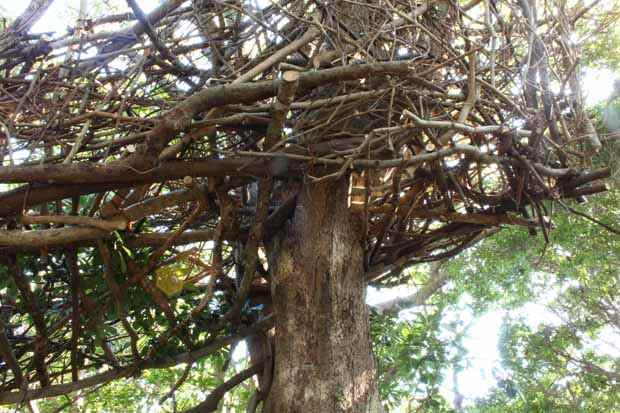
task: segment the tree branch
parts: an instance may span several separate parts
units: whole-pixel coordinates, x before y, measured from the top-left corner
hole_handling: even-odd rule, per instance
[[[219,386],[209,394],[205,401],[194,407],[184,411],[183,413],[209,413],[217,410],[219,402],[226,393],[227,392],[241,383],[261,371],[264,362],[260,362],[237,374],[227,381]]]
[[[443,287],[447,281],[450,274],[445,271],[441,271],[442,261],[437,261],[430,264],[430,277],[427,283],[413,293],[403,297],[399,297],[373,305],[372,307],[380,314],[396,314],[400,311],[412,307],[424,305],[431,296]]]

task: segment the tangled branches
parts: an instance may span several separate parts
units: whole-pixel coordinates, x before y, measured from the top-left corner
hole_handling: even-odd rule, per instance
[[[499,4],[475,0],[464,6],[451,1],[277,1],[258,7],[251,1],[168,0],[147,14],[133,0],[107,15],[87,17],[83,9],[67,34],[31,35],[30,28],[52,1],[32,0],[31,7],[0,36],[0,160],[0,184],[0,248],[6,273],[0,345],[3,359],[0,401],[13,403],[77,390],[157,366],[196,359],[270,325],[269,320],[243,310],[247,298],[268,300],[269,271],[263,248],[294,212],[298,191],[325,180],[350,180],[349,211],[357,216],[364,239],[366,280],[377,285],[403,282],[402,269],[411,264],[449,258],[502,225],[517,225],[546,234],[551,227],[547,201],[561,202],[606,190],[598,181],[609,174],[608,170],[588,171],[590,158],[602,145],[585,111],[580,85],[579,53],[571,39],[576,21],[591,10],[571,10],[562,2],[517,1]],[[191,288],[175,285],[170,296],[157,285],[156,270],[179,261],[188,248],[201,274],[188,277]],[[83,379],[84,374],[104,366],[113,370]]]

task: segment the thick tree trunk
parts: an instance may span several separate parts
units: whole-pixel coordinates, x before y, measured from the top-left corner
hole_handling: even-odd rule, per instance
[[[356,412],[381,412],[374,359],[372,353],[368,312],[365,302],[365,288],[360,228],[351,219],[347,206],[347,178],[338,183],[309,184],[300,189],[297,207],[293,218],[271,248],[273,306],[276,315],[275,366],[272,387],[265,404],[265,412]]]

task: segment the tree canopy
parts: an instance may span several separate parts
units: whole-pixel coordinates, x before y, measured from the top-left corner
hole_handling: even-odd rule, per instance
[[[423,283],[412,304],[433,303],[413,321],[397,321],[394,311],[413,302],[399,301],[373,314],[372,328],[382,399],[387,406],[409,398],[428,410],[454,408],[438,394],[446,364],[457,370],[464,357],[458,343],[462,328],[455,322],[453,347],[446,346],[439,332],[443,314],[466,292],[480,310],[495,304],[515,306],[534,296],[533,279],[559,291],[551,306],[564,322],[537,329],[518,319],[507,319],[502,332],[502,359],[509,376],[480,409],[522,409],[619,404],[609,390],[618,383],[617,359],[588,350],[587,334],[592,340],[608,328],[617,329],[617,191],[605,194],[617,146],[584,103],[582,58],[600,66],[600,44],[615,44],[614,11],[594,3],[522,0],[501,3],[490,1],[252,1],[166,0],[146,14],[134,0],[90,8],[85,0],[65,33],[33,33],[31,29],[55,0],[32,0],[26,10],[0,32],[0,259],[0,356],[0,403],[16,404],[63,395],[49,404],[72,405],[108,382],[124,403],[173,403],[174,410],[213,411],[234,387],[238,407],[253,411],[266,398],[274,368],[269,333],[278,327],[273,311],[281,237],[314,188],[344,184],[343,207],[328,205],[351,216],[362,257],[361,284],[381,287]],[[243,340],[263,347],[235,373],[226,375],[235,345]],[[165,391],[155,386],[150,394],[122,386],[124,378],[140,376],[173,386]],[[258,387],[243,386],[252,375],[261,378]],[[557,385],[557,380],[573,375],[580,378]],[[608,43],[588,41],[598,35]]]

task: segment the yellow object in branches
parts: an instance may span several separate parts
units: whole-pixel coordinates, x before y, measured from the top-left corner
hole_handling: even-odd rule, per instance
[[[158,269],[156,271],[156,286],[168,296],[172,296],[177,294],[182,291],[185,282],[183,278],[183,273],[182,268],[175,263]]]
[[[203,263],[197,255],[195,250],[189,250],[179,255],[175,262],[169,264],[158,268],[155,272],[156,286],[168,296],[172,296],[181,292],[186,285],[190,285],[203,278],[206,274],[211,272],[211,266]]]

